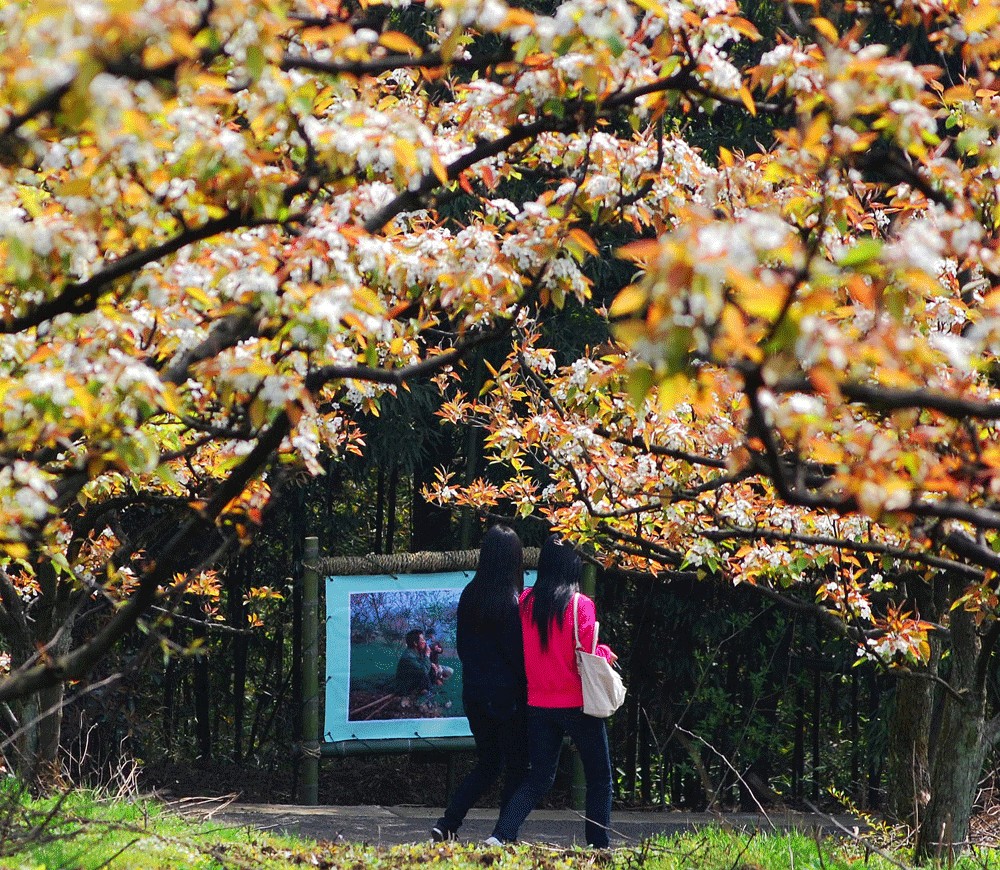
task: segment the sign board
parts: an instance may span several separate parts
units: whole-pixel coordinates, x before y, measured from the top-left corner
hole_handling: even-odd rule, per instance
[[[461,591],[473,576],[474,571],[453,571],[444,573],[348,576],[332,576],[326,578],[326,680],[324,741],[333,743],[347,740],[372,741],[394,738],[466,737],[471,735],[462,704],[462,673],[456,649],[457,608]],[[415,686],[408,676],[416,668],[428,666],[424,657],[434,665],[429,687]],[[429,650],[407,651],[406,635],[419,630]],[[535,571],[525,572],[526,585],[534,583]]]

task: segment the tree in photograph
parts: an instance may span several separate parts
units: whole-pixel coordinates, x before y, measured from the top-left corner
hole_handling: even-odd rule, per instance
[[[530,320],[521,321],[512,353],[477,397],[456,393],[441,411],[447,421],[478,419],[493,460],[509,471],[501,483],[481,480],[465,487],[443,472],[430,493],[444,503],[524,516],[536,513],[606,562],[655,574],[692,570],[745,583],[811,612],[857,641],[859,655],[882,660],[902,673],[891,740],[890,810],[919,826],[917,852],[921,858],[959,850],[965,842],[984,755],[1000,739],[1000,721],[986,703],[998,638],[1000,398],[997,385],[1000,189],[997,185],[1000,11],[994,4],[926,2],[904,6],[847,4],[842,26],[820,16],[804,22],[791,6],[788,31],[745,72],[758,108],[776,107],[774,144],[750,154],[720,146],[714,164],[672,142],[665,160],[644,172],[644,184],[668,187],[644,236],[619,251],[639,272],[606,311],[614,341],[575,361],[557,360]],[[920,37],[900,53],[866,38],[867,28],[888,22]],[[914,64],[906,54],[938,57],[938,66]],[[628,196],[616,192],[608,207],[633,208]],[[929,733],[935,694],[941,706],[939,727]],[[586,207],[589,191],[583,186],[573,194]]]
[[[224,551],[249,540],[283,479],[298,468],[319,474],[323,459],[361,449],[359,415],[378,413],[380,396],[453,365],[479,344],[508,335],[520,308],[587,298],[580,262],[597,251],[586,229],[595,221],[625,219],[638,228],[665,229],[661,199],[688,200],[695,179],[669,177],[663,119],[722,102],[754,108],[749,90],[726,51],[756,33],[730,0],[630,4],[622,0],[571,0],[543,13],[488,0],[377,4],[332,0],[183,0],[130,5],[107,0],[35,4],[24,1],[0,10],[0,413],[0,636],[12,666],[0,684],[3,722],[21,750],[14,762],[27,775],[55,759],[64,686],[80,679],[136,624],[156,637],[155,621]],[[536,192],[516,203],[502,194],[526,180]],[[87,632],[74,634],[74,619],[85,611]]]

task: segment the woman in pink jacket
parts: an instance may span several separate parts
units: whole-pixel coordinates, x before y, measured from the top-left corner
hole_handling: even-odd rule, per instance
[[[586,841],[594,847],[608,847],[612,788],[610,756],[604,720],[585,715],[582,710],[583,701],[581,680],[576,665],[573,612],[576,603],[581,647],[592,650],[596,618],[594,601],[578,592],[582,566],[580,557],[554,534],[547,539],[540,552],[536,584],[522,593],[519,604],[527,682],[529,775],[503,808],[491,838],[485,842],[492,844],[515,841],[522,822],[553,785],[563,739],[568,734],[579,752],[586,777]],[[614,663],[616,655],[602,643],[596,652]]]

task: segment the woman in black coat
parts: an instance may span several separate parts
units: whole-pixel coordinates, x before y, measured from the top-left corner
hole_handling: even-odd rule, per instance
[[[457,649],[463,668],[463,704],[476,745],[477,763],[456,790],[444,814],[431,831],[435,841],[454,839],[468,811],[505,771],[501,811],[526,775],[528,766],[526,747],[526,688],[518,597],[523,588],[523,556],[521,541],[513,530],[503,525],[495,525],[488,530],[482,541],[477,571],[462,593],[458,606]]]

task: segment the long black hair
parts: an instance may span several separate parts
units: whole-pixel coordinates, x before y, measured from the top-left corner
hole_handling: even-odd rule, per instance
[[[582,570],[582,560],[570,545],[562,542],[558,535],[549,535],[540,550],[536,581],[530,594],[532,601],[532,619],[537,628],[542,649],[547,649],[550,625],[554,622],[561,627],[564,614],[574,594],[579,591],[579,582]]]
[[[503,624],[505,615],[512,609],[516,610],[518,598],[524,585],[522,544],[516,532],[508,526],[497,524],[488,529],[482,540],[476,573],[464,591],[463,596],[471,626],[476,630]]]

